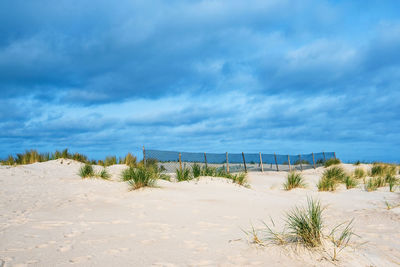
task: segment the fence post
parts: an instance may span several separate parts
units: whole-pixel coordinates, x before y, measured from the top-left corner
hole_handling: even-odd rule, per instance
[[[242,152],[243,161],[245,170],[246,174],[247,172],[247,168],[245,160],[244,152]]]
[[[288,156],[288,161],[289,171],[291,171],[290,157],[288,154],[287,158]]]
[[[261,171],[264,172],[263,165],[262,156],[261,152],[259,152],[260,160],[261,167]]]
[[[301,154],[299,154],[299,159],[301,170],[302,172],[303,170],[301,157]]]
[[[143,145],[143,161],[145,167],[146,165],[146,157],[145,148]]]
[[[325,152],[323,152],[324,162],[326,162]]]
[[[315,170],[316,168],[315,161],[314,154],[312,151],[313,165]]]
[[[277,171],[279,171],[278,164],[277,165],[277,160],[276,153],[274,153],[275,162]]]
[[[336,157],[336,153],[334,152],[333,151],[335,160],[338,159]]]
[[[207,169],[207,161],[206,152],[204,152],[205,168],[206,167]]]
[[[180,171],[182,171],[182,163],[181,158],[181,154],[179,151],[179,161]]]
[[[226,162],[227,166],[226,164],[227,168],[227,173],[229,173],[229,165],[228,152],[226,152]]]

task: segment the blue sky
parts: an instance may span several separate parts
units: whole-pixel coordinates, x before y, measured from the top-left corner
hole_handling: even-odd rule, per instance
[[[191,1],[123,0],[116,2],[100,0],[37,0],[33,1],[6,0],[0,2],[0,157],[34,148],[44,152],[67,147],[96,158],[111,154],[122,155],[129,151],[137,152],[142,145],[151,148],[169,150],[223,152],[305,153],[320,151],[334,151],[344,160],[365,160],[400,161],[400,6],[398,1],[341,1],[307,0],[301,1],[267,0]]]

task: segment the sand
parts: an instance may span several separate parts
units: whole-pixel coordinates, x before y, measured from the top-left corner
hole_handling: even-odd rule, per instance
[[[112,181],[97,179],[81,179],[77,174],[82,163],[62,159],[48,162],[14,167],[0,166],[0,266],[194,266],[398,266],[400,262],[400,208],[386,209],[385,201],[392,203],[400,203],[400,193],[391,193],[386,187],[374,192],[367,192],[361,187],[349,190],[342,187],[336,192],[318,192],[315,185],[324,169],[308,170],[303,172],[309,186],[304,189],[296,189],[288,192],[281,189],[286,173],[282,172],[249,173],[250,189],[236,185],[225,179],[204,177],[196,181],[176,183],[160,180],[157,187],[130,191],[127,184],[119,181],[119,174],[126,166],[116,165],[107,168],[112,175]],[[350,246],[340,253],[337,262],[330,262],[330,250],[310,251],[300,247],[271,245],[260,247],[250,243],[242,230],[249,230],[253,224],[256,228],[261,226],[261,219],[270,224],[270,216],[274,219],[277,229],[283,226],[283,214],[296,205],[304,205],[309,196],[319,199],[326,208],[324,218],[327,231],[336,224],[354,219],[354,230],[360,237],[354,237]],[[355,168],[351,165],[343,165],[348,170]]]

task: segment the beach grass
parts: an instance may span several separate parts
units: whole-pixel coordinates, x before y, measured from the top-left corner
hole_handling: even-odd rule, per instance
[[[355,178],[360,179],[361,179],[365,178],[367,174],[365,170],[363,168],[359,167],[354,170],[354,174],[353,174]]]
[[[111,176],[110,175],[104,167],[100,172],[98,172],[96,176],[103,179],[107,180],[110,179]]]
[[[326,162],[325,160],[324,166],[325,168],[329,167],[333,165],[337,165],[341,163],[341,161],[340,160],[335,158],[331,158],[332,159],[328,159]]]
[[[154,171],[154,169],[145,167],[144,166],[134,167],[131,166],[123,171],[122,174],[122,180],[127,182],[130,186],[132,190],[135,190],[144,187],[152,187],[155,185],[156,181],[159,177],[159,174]]]
[[[295,207],[292,211],[288,213],[286,221],[289,232],[295,240],[296,242],[300,242],[309,247],[316,247],[321,245],[322,230],[323,224],[323,220],[322,215],[323,209],[319,201],[308,197],[307,203],[307,207],[303,208]]]
[[[386,183],[390,186],[389,187],[390,192],[393,192],[395,187],[398,183],[398,179],[393,175],[389,174],[387,174],[385,178]]]
[[[122,164],[124,164],[128,166],[136,166],[137,164],[137,158],[134,156],[129,152],[123,159],[122,162]]]
[[[183,167],[185,168],[180,169],[176,169],[176,178],[178,182],[184,181],[188,181],[194,178],[189,168]]]
[[[82,178],[86,178],[95,176],[95,174],[93,168],[91,164],[86,163],[86,164],[82,166],[79,170],[79,176]]]
[[[338,184],[345,181],[348,176],[342,167],[338,166],[334,166],[325,170],[322,176],[317,185],[319,191],[335,191]]]
[[[344,181],[345,185],[346,185],[346,189],[348,189],[355,188],[358,184],[358,183],[357,179],[352,176],[348,175],[347,175]]]
[[[192,173],[194,178],[200,177],[202,173],[202,172],[201,168],[199,164],[195,163],[194,165],[193,163],[192,169]]]
[[[289,172],[287,176],[287,179],[283,186],[285,190],[290,190],[296,188],[301,188],[305,187],[305,184],[304,179],[301,173],[295,172]]]

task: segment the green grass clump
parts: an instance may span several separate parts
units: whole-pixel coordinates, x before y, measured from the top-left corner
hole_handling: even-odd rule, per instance
[[[345,181],[348,175],[346,173],[343,168],[338,166],[334,166],[324,171],[322,178],[319,181],[317,185],[319,191],[335,191],[338,184]]]
[[[354,233],[352,225],[353,221],[340,223],[332,229],[328,235],[324,234],[323,230],[325,227],[323,217],[324,207],[323,209],[319,201],[308,198],[306,207],[296,207],[290,212],[286,214],[285,227],[284,225],[283,231],[277,231],[273,229],[264,222],[265,229],[256,229],[252,226],[251,231],[244,231],[245,234],[250,237],[252,243],[262,246],[266,246],[266,241],[276,245],[297,244],[301,244],[308,248],[314,250],[315,248],[323,246],[328,243],[323,240],[329,240],[333,245],[333,252],[331,256],[332,262],[336,261],[339,253],[348,246],[353,236],[359,236]],[[275,224],[271,217],[272,224],[275,228]],[[327,251],[325,247],[323,251]]]
[[[97,175],[98,177],[103,179],[108,180],[110,177],[110,175],[105,168],[101,170]]]
[[[184,181],[188,181],[192,179],[193,179],[193,177],[191,173],[189,168],[184,167],[183,169],[176,169],[176,178],[178,182]]]
[[[286,220],[288,229],[296,241],[300,241],[301,242],[308,247],[316,247],[321,245],[322,229],[323,223],[322,214],[323,210],[320,204],[320,202],[309,198],[306,208],[301,208],[297,207],[287,214],[287,220]]]
[[[286,190],[290,190],[296,188],[300,188],[305,187],[305,184],[303,176],[302,177],[301,173],[293,172],[289,172],[287,176],[287,180],[283,185],[284,189]]]
[[[375,176],[374,177],[378,176],[383,177],[387,175],[392,175],[392,176],[396,175],[397,169],[395,165],[390,164],[378,163],[374,163],[373,167],[371,169],[371,176]]]
[[[193,163],[192,169],[193,177],[196,178],[201,176],[202,172],[200,165],[195,163],[194,165]]]
[[[374,191],[381,187],[385,186],[385,179],[381,177],[377,177],[373,178],[370,178],[365,185],[366,192],[367,191]]]
[[[346,176],[345,181],[344,179],[345,186],[346,184],[346,189],[348,189],[355,188],[358,184],[358,182],[354,177],[350,176]]]
[[[363,168],[356,168],[354,171],[354,177],[358,179],[362,179],[366,177],[367,173],[366,172]]]
[[[202,175],[205,176],[216,176],[217,171],[215,167],[204,166],[202,169]]]
[[[392,175],[388,174],[387,175],[385,179],[386,182],[389,186],[390,192],[393,192],[394,188],[394,187],[398,182],[396,177]]]
[[[122,172],[122,180],[125,181],[131,186],[132,190],[138,189],[144,187],[150,187],[154,186],[155,182],[159,178],[159,174],[155,172],[152,168],[148,168],[141,166],[139,167],[130,167],[126,169]]]
[[[330,158],[332,159],[328,159],[324,164],[325,169],[326,168],[331,166],[334,165],[340,164],[341,162],[340,160],[335,158]]]
[[[107,156],[105,159],[104,164],[103,166],[108,167],[106,166],[111,166],[117,164],[117,160],[116,156]]]
[[[80,168],[79,172],[79,176],[81,176],[83,178],[91,177],[95,176],[95,175],[92,165],[88,164],[86,164]]]
[[[357,166],[361,164],[360,160],[358,160],[354,163],[352,164],[356,166]]]
[[[136,166],[137,164],[137,158],[130,153],[126,153],[128,154],[123,159],[121,163],[124,164],[126,164],[128,166]]]
[[[232,182],[240,185],[243,186],[247,187],[248,186],[247,179],[247,174],[243,172],[244,173],[232,174],[230,175],[229,179],[232,179]]]

